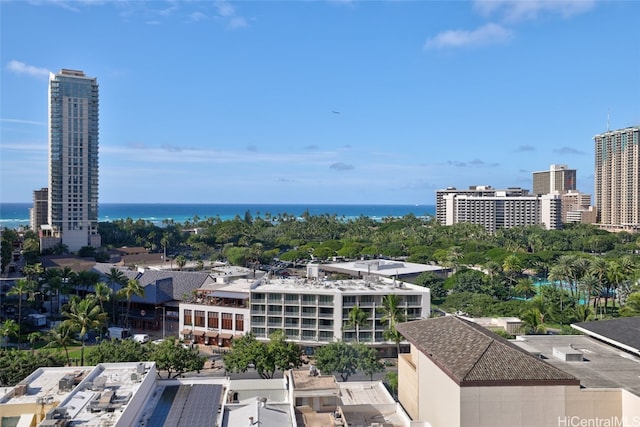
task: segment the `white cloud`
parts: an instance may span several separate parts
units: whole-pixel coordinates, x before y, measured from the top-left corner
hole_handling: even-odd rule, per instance
[[[442,32],[431,38],[427,39],[424,45],[425,49],[435,49],[465,47],[474,47],[507,42],[512,36],[513,32],[497,24],[489,23],[474,30],[449,30]]]
[[[194,12],[189,15],[189,21],[192,22],[197,22],[208,19],[207,15],[201,12]]]
[[[234,15],[235,15],[235,10],[233,6],[227,2],[225,1],[217,1],[216,3],[215,1],[215,6],[218,10],[218,14],[223,17],[230,17]]]
[[[41,122],[29,120],[20,119],[2,118],[1,117],[0,122],[9,123],[25,124],[34,125],[45,126],[48,124],[45,122]]]
[[[592,9],[595,5],[595,0],[527,0],[523,1],[505,0],[476,0],[474,4],[475,8],[481,13],[486,16],[494,14],[500,15],[506,22],[514,22],[533,19],[544,13],[557,14],[566,17],[585,12]]]
[[[40,78],[48,78],[50,71],[45,68],[41,68],[26,64],[22,62],[16,60],[12,60],[8,63],[7,68],[8,70],[16,74],[25,74],[33,77]]]
[[[228,27],[232,29],[236,29],[241,28],[249,26],[248,25],[247,21],[242,17],[235,16],[229,20]]]
[[[329,168],[335,170],[340,171],[344,171],[353,170],[355,167],[353,165],[344,163],[342,162],[338,162],[330,165]]]
[[[236,29],[248,26],[248,24],[245,18],[237,14],[234,7],[228,2],[223,0],[219,0],[214,3],[218,13],[218,17],[222,19],[226,22],[228,28],[232,29]]]

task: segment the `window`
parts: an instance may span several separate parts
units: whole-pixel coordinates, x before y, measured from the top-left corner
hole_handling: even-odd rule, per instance
[[[278,293],[273,293],[275,294],[269,294],[268,297],[268,301],[271,302],[280,302],[282,299],[282,294]]]
[[[299,296],[298,294],[285,294],[285,301],[291,303],[291,302],[296,303],[298,302]]]
[[[242,314],[237,314],[235,315],[236,325],[235,330],[238,331],[243,331],[244,327],[244,315]]]
[[[195,319],[194,326],[203,327],[205,327],[205,312],[202,310],[195,310]]]
[[[233,328],[233,318],[231,313],[222,313],[222,329],[232,330]]]
[[[315,305],[316,301],[316,295],[308,295],[304,294],[303,296],[302,294],[302,300],[303,304],[310,304]]]
[[[305,317],[315,317],[316,315],[316,308],[314,307],[303,307],[302,310],[302,315]]]
[[[360,298],[360,302],[363,304],[369,304],[374,302],[374,296],[372,295],[361,295]]]
[[[184,325],[187,326],[191,326],[192,324],[192,310],[190,309],[185,309],[184,312]]]
[[[219,317],[218,312],[208,312],[208,328],[213,329],[217,329],[219,326]]]
[[[356,304],[356,296],[344,296],[343,299],[343,306],[351,306]]]
[[[333,296],[331,295],[320,295],[319,298],[319,304],[328,305],[332,305],[333,303]]]

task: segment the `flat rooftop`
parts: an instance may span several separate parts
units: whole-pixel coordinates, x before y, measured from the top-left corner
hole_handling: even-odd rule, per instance
[[[64,409],[75,425],[106,426],[111,426],[116,424],[148,375],[152,374],[151,381],[155,380],[155,370],[153,363],[111,363],[97,365],[87,376],[86,380],[76,387],[70,395],[56,409]]]
[[[362,381],[360,382],[346,382],[338,383],[340,388],[342,405],[383,405],[388,404],[395,405],[395,402],[386,389],[381,381]]]
[[[640,397],[640,358],[620,349],[613,347],[587,336],[579,335],[527,335],[511,342],[525,350],[536,354],[540,354],[546,362],[574,376],[580,380],[581,386],[592,388],[622,388]],[[582,352],[584,361],[577,361],[565,362],[553,356],[553,348],[561,349],[571,348],[573,352]]]
[[[258,286],[253,289],[253,292],[286,292],[324,294],[332,294],[339,293],[360,295],[363,294],[378,294],[385,295],[391,293],[401,294],[406,293],[412,294],[425,293],[429,292],[428,288],[422,287],[396,280],[380,277],[375,277],[370,279],[321,280],[294,278],[263,279]]]
[[[311,390],[338,390],[339,387],[334,376],[332,375],[317,375],[319,376],[310,375],[309,370],[295,370],[291,371],[293,382],[294,391]]]
[[[59,389],[59,383],[66,375],[82,376],[86,375],[93,370],[93,368],[71,367],[53,367],[38,369],[24,380],[27,385],[24,394],[15,393],[17,387],[9,387],[3,388],[4,393],[0,398],[0,404],[26,404],[31,403],[35,404],[41,399],[47,399],[50,397],[54,400],[59,402],[68,396],[72,390],[64,391]]]
[[[383,260],[361,260],[357,261],[320,264],[320,269],[330,271],[344,272],[351,273],[355,272],[363,274],[371,274],[389,277],[401,277],[407,275],[416,275],[428,271],[436,272],[444,270],[441,266],[413,263],[403,261]]]
[[[259,279],[235,278],[231,278],[232,280],[227,283],[214,282],[205,284],[198,289],[199,290],[208,295],[212,293],[220,293],[221,295],[228,294],[232,295],[241,294],[246,294],[248,297],[252,285],[256,284]]]

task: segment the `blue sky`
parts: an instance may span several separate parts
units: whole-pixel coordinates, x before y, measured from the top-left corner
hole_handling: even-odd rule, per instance
[[[531,187],[531,171],[547,170],[550,164],[566,164],[578,170],[578,189],[593,192],[593,135],[606,130],[608,114],[611,129],[640,124],[640,1],[541,0],[510,2],[499,0],[465,2],[407,1],[167,1],[137,2],[132,1],[0,1],[0,163],[0,202],[30,202],[32,191],[47,185],[47,73],[65,68],[82,70],[100,83],[100,202],[245,203],[433,204],[437,188],[483,185]]]

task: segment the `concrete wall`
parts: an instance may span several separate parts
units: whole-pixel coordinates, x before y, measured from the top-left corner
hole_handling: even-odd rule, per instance
[[[623,422],[623,426],[626,427],[640,426],[640,397],[629,392],[625,390],[621,390],[621,402]]]
[[[420,388],[418,397],[419,419],[428,422],[434,427],[440,427],[469,426],[474,425],[469,423],[462,423],[461,416],[462,397],[460,387],[436,365],[422,353],[418,352],[417,363],[418,379],[420,383]]]
[[[499,387],[461,387],[461,426],[467,426],[471,425],[480,427],[557,426],[559,418],[565,416],[565,397],[567,388],[573,388],[576,392],[580,391],[578,386],[509,386]]]
[[[566,417],[572,418],[577,416],[581,419],[592,420],[610,418],[622,418],[622,408],[621,389],[616,389],[594,388],[587,389],[567,388],[565,396],[565,411]]]
[[[411,353],[407,354],[401,354],[398,360],[398,399],[406,411],[413,420],[419,420],[418,402],[419,392],[419,382],[416,363],[413,360],[416,351],[414,346],[411,346]]]
[[[460,389],[456,383],[443,372],[430,360],[413,346],[411,346],[411,353],[401,355],[398,361],[398,379],[399,383],[398,398],[403,407],[413,421],[423,421],[434,427],[451,427],[460,426]]]

